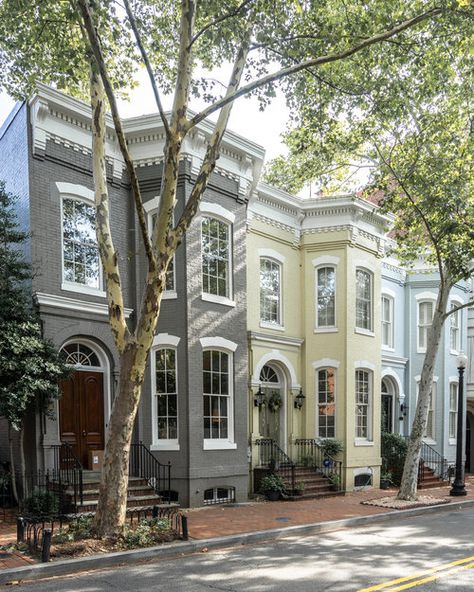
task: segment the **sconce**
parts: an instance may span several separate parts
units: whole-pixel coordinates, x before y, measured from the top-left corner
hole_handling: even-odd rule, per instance
[[[405,403],[401,403],[400,406],[400,414],[399,420],[401,421],[407,416],[408,410],[408,405]]]
[[[302,389],[301,387],[298,393],[295,397],[294,405],[295,409],[301,409],[303,405],[305,397],[305,396],[303,393]]]
[[[262,390],[261,386],[260,384],[258,390],[255,395],[254,400],[254,405],[259,408],[263,406],[265,403],[265,394]]]

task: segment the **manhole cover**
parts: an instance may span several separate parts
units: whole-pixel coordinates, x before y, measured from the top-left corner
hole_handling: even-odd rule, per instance
[[[276,517],[275,520],[282,521],[288,521],[291,519],[288,517]]]

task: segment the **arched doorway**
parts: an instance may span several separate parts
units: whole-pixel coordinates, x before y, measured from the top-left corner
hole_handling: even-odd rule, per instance
[[[394,412],[395,390],[393,383],[389,378],[386,377],[382,379],[381,386],[381,432],[393,433],[394,429]]]
[[[286,383],[285,378],[282,372],[277,366],[270,364],[266,364],[262,369],[260,373],[260,380],[261,388],[265,395],[265,405],[261,406],[259,410],[259,432],[262,437],[273,439],[282,449],[286,449],[285,395],[286,391]]]
[[[105,441],[104,426],[104,387],[106,372],[103,354],[95,345],[81,341],[74,341],[64,345],[61,349],[66,364],[73,366],[74,370],[68,378],[62,381],[60,385],[62,393],[59,403],[59,418],[60,440],[71,445],[77,457],[85,468],[90,468],[90,450],[103,450]]]

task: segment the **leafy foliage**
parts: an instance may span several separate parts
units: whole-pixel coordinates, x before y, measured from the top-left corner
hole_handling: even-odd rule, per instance
[[[260,492],[265,493],[272,491],[283,493],[285,490],[285,485],[282,479],[279,475],[273,474],[268,474],[263,477],[260,482]]]
[[[15,430],[20,430],[25,415],[32,405],[50,414],[51,410],[50,402],[59,396],[58,380],[66,375],[69,371],[63,363],[53,345],[42,337],[41,326],[32,308],[24,283],[31,275],[29,267],[23,258],[21,247],[28,236],[17,229],[14,212],[14,200],[1,184],[0,189],[0,413]]]
[[[399,485],[401,480],[405,458],[407,451],[407,441],[399,434],[394,433],[382,432],[381,437],[382,476],[384,474],[386,479],[388,474],[391,480],[395,485]]]
[[[59,501],[57,496],[53,492],[45,490],[38,490],[40,489],[34,491],[31,495],[22,502],[22,512],[31,519],[38,520],[45,517],[51,517],[57,515],[59,508]]]

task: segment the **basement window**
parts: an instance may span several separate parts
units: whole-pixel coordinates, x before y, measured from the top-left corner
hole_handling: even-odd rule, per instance
[[[235,502],[235,487],[216,487],[205,490],[204,495],[204,505],[211,505],[220,504],[231,503]]]
[[[354,487],[363,487],[372,486],[372,474],[370,473],[361,473],[363,474],[356,475],[354,478]]]

